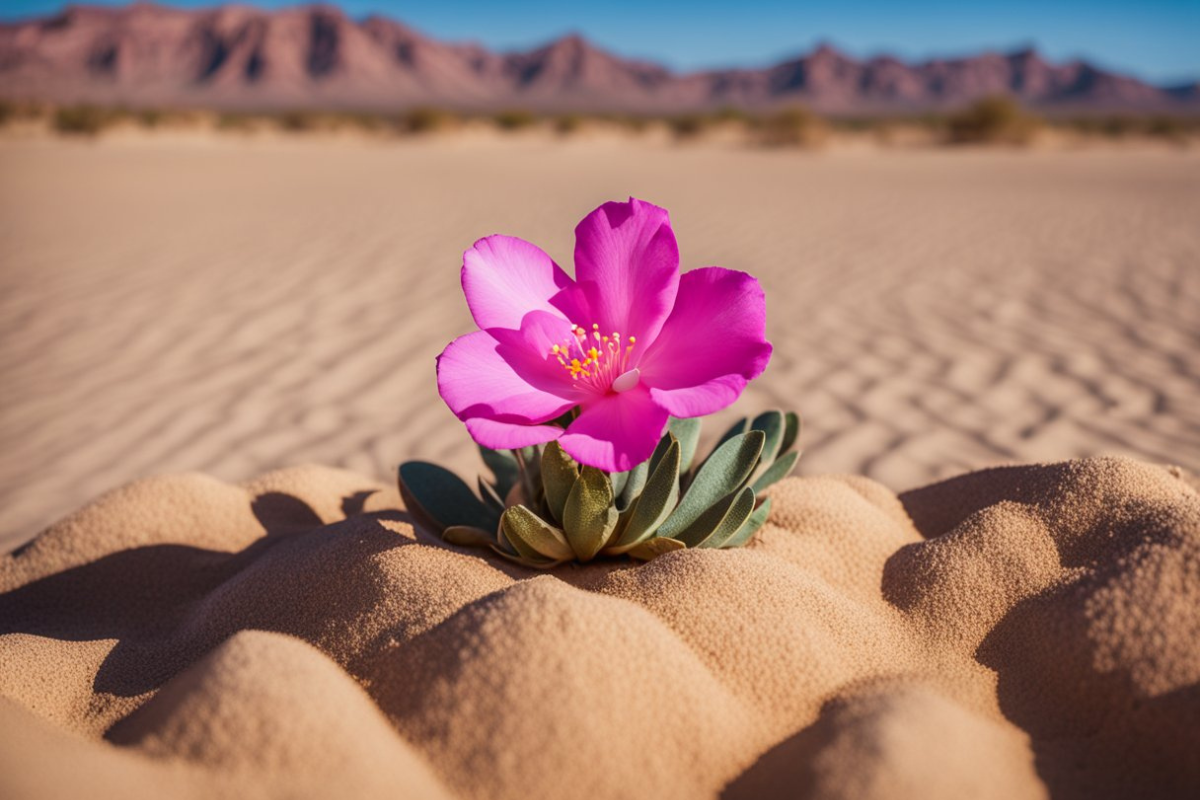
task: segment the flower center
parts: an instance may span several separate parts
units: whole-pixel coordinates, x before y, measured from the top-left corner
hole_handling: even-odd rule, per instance
[[[627,391],[637,385],[638,370],[629,368],[630,356],[637,343],[636,336],[623,337],[618,331],[605,336],[600,332],[598,324],[593,324],[590,332],[578,325],[574,327],[571,338],[562,344],[555,344],[551,349],[550,353],[570,375],[574,385],[582,384],[605,393],[610,389],[619,392]]]

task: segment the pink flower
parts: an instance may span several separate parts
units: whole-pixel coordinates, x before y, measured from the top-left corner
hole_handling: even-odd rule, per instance
[[[610,472],[626,471],[650,457],[671,415],[682,418],[707,415],[734,403],[748,382],[763,372],[773,350],[765,338],[765,297],[757,280],[747,274],[712,266],[680,274],[678,247],[665,209],[632,198],[626,203],[609,202],[589,214],[576,228],[574,282],[543,250],[521,239],[496,235],[479,240],[464,256],[461,279],[468,306],[480,330],[451,341],[437,361],[438,387],[443,399],[479,444],[492,449],[513,449],[558,440],[565,451],[581,463]],[[566,429],[549,423],[576,407],[579,412]]]

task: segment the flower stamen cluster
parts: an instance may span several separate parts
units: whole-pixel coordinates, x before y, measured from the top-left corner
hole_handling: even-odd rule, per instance
[[[571,338],[552,346],[550,353],[571,376],[577,387],[580,377],[586,378],[589,385],[601,391],[626,391],[636,384],[636,373],[631,381],[628,375],[638,371],[630,368],[631,356],[637,342],[636,336],[630,336],[623,341],[622,333],[614,331],[609,335],[601,334],[599,324],[593,323],[590,335],[582,326],[574,325]]]

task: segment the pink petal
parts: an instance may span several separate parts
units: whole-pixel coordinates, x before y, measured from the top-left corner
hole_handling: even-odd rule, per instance
[[[467,419],[465,424],[469,433],[478,444],[496,450],[513,449],[541,444],[557,439],[565,432],[561,427],[550,425],[522,425],[481,418]]]
[[[575,255],[576,277],[591,313],[590,320],[572,319],[579,324],[597,323],[604,333],[616,331],[625,337],[634,336],[644,342],[652,341],[669,314],[674,303],[679,283],[679,252],[666,210],[632,198],[626,203],[609,202],[594,211],[577,225]]]
[[[649,386],[654,400],[676,417],[691,417],[709,414],[728,406],[737,399],[747,382],[762,373],[770,359],[772,348],[765,338],[766,309],[764,292],[756,279],[745,273],[710,266],[682,275],[674,310],[658,335],[639,361],[642,385]]]
[[[457,338],[447,346],[437,361],[437,379],[439,392],[452,411],[462,420],[481,418],[513,423],[540,423],[555,418],[574,406],[576,402],[533,385],[518,373],[500,353],[501,344],[486,332],[478,331]]]
[[[609,394],[599,398],[586,405],[559,441],[566,452],[579,462],[610,472],[624,472],[647,460],[652,454],[668,421],[668,412],[652,400],[649,391],[641,385],[626,392]]]
[[[464,255],[461,277],[463,289],[472,315],[480,329],[498,328],[518,329],[524,315],[533,309],[556,313],[550,300],[573,284],[564,271],[541,249],[530,243],[515,237],[495,235],[478,240]]]
[[[520,377],[534,387],[579,404],[587,395],[574,387],[566,370],[551,353],[552,346],[573,340],[572,333],[573,326],[560,316],[544,311],[531,311],[524,316],[517,331],[496,328],[486,332],[500,343],[496,351]]]

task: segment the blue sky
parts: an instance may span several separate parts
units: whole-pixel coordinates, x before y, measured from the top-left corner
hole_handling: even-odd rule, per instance
[[[516,1],[460,0],[414,3],[401,0],[343,0],[335,3],[357,18],[376,11],[398,19],[440,39],[477,41],[500,50],[525,48],[569,32],[577,32],[622,55],[650,58],[678,69],[739,65],[758,66],[807,49],[819,41],[829,41],[855,55],[867,56],[885,52],[907,58],[969,53],[987,48],[1004,49],[1033,44],[1054,59],[1080,57],[1160,83],[1200,79],[1200,0],[1145,0],[1138,2],[1103,0],[1037,0],[981,1],[910,0],[906,3],[864,0],[819,3],[779,0],[607,0],[601,3],[569,3],[551,0]],[[55,12],[65,4],[59,0],[0,0],[0,18],[15,19]],[[251,0],[256,6],[275,7],[297,4],[280,0]],[[175,0],[170,4],[191,7],[214,5],[200,0]],[[115,0],[100,0],[111,5],[124,4]]]

